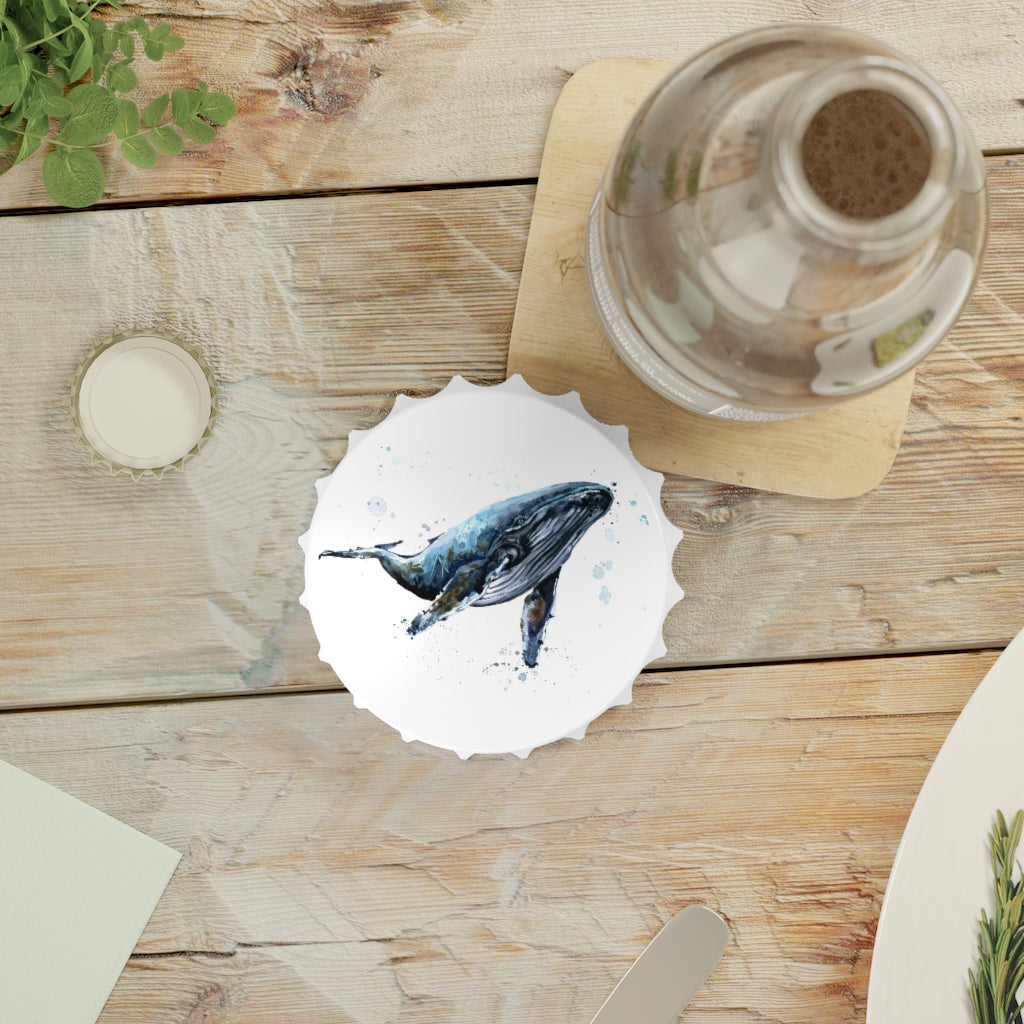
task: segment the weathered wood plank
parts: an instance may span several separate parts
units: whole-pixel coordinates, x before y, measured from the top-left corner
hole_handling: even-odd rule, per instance
[[[21,313],[3,324],[0,556],[0,648],[5,668],[0,703],[9,707],[334,685],[297,598],[303,587],[297,538],[307,528],[315,501],[313,483],[343,457],[347,432],[379,422],[396,392],[433,393],[456,372],[483,383],[501,380],[531,208],[532,188],[518,187],[8,218],[2,276],[11,307]],[[668,666],[1004,645],[1024,624],[1024,518],[1020,510],[1024,465],[1024,367],[1017,355],[1024,296],[1018,223],[1024,168],[1015,158],[990,161],[993,222],[990,255],[978,289],[961,324],[919,370],[904,443],[893,470],[879,488],[861,498],[837,502],[797,499],[673,476],[662,490],[668,516],[686,531],[674,565],[687,596],[667,617]],[[112,479],[90,464],[64,420],[68,377],[94,339],[135,322],[168,323],[196,341],[210,356],[223,389],[222,416],[200,458],[161,481]]]
[[[285,0],[269,5],[240,4],[231,0],[146,0],[127,7],[157,21],[165,17],[186,40],[186,49],[155,66],[138,59],[143,101],[171,87],[203,81],[234,96],[241,112],[211,147],[188,146],[182,158],[162,157],[156,170],[139,172],[112,151],[103,157],[109,172],[108,202],[308,192],[354,187],[536,177],[549,114],[566,78],[589,61],[608,56],[634,56],[679,61],[725,35],[773,22],[804,21],[837,23],[875,35],[919,61],[962,105],[983,147],[1004,151],[1024,147],[1024,128],[1018,100],[1024,61],[1011,7],[982,0],[881,3],[876,0],[757,0],[748,4],[680,2],[654,5],[648,0],[594,0],[585,4],[553,4],[545,0],[366,0],[359,2]],[[41,152],[0,180],[0,209],[50,205],[40,181]]]
[[[469,759],[400,739],[341,692],[0,715],[0,756],[182,851],[185,856],[101,1018],[102,1024],[158,1024],[215,1019],[221,1024],[374,1022],[587,1021],[660,924],[688,902],[704,902],[728,918],[733,939],[724,959],[688,1011],[694,1019],[859,1024],[863,1019],[872,944],[884,886],[913,800],[954,718],[995,658],[990,652],[644,675],[631,705],[605,713],[582,742],[561,741],[521,761],[512,756]]]
[[[22,313],[3,327],[4,379],[0,408],[6,443],[0,450],[2,602],[0,644],[5,662],[4,700],[25,703],[183,693],[325,682],[306,614],[295,602],[303,586],[299,536],[307,528],[315,501],[314,482],[341,459],[348,431],[380,420],[397,390],[436,391],[455,373],[494,381],[502,374],[533,190],[468,193],[124,211],[9,219],[3,274],[8,301]],[[221,389],[221,415],[210,442],[184,473],[133,481],[104,474],[74,442],[65,410],[69,378],[94,341],[135,323],[170,325],[195,341],[211,358]]]

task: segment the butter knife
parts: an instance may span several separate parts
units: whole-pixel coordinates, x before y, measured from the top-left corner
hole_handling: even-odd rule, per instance
[[[685,1006],[696,993],[718,962],[729,940],[729,930],[722,918],[702,905],[695,904],[686,907],[670,919],[655,936],[622,978],[593,1019],[592,1024],[673,1024]]]

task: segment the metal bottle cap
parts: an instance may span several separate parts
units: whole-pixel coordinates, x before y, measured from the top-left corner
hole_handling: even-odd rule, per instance
[[[118,333],[96,344],[80,363],[72,382],[69,400],[71,420],[80,443],[91,453],[93,462],[107,466],[112,476],[125,472],[137,480],[144,475],[162,476],[168,469],[180,469],[188,459],[196,456],[209,436],[217,413],[218,393],[211,370],[197,349],[181,336],[158,329],[138,328]]]

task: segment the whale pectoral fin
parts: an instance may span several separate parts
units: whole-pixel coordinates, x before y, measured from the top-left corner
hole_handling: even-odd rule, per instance
[[[480,597],[490,579],[505,568],[506,559],[495,563],[493,559],[481,559],[465,563],[457,570],[431,605],[413,619],[408,629],[409,635],[415,635],[437,622],[447,618],[471,604]]]
[[[546,626],[552,614],[555,591],[560,571],[560,566],[531,590],[524,600],[522,618],[523,658],[526,665],[531,668],[536,666]]]

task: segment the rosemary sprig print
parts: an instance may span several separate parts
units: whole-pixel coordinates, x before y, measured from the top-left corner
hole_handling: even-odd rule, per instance
[[[1024,810],[1019,810],[1008,827],[1002,812],[998,810],[990,838],[991,857],[995,883],[996,911],[992,920],[981,910],[977,973],[969,971],[969,990],[976,1024],[1024,1024],[1021,1007],[1017,995],[1024,981],[1024,880],[1018,867],[1015,856],[1024,828]]]

